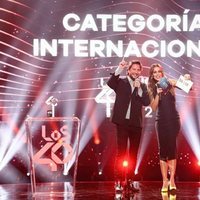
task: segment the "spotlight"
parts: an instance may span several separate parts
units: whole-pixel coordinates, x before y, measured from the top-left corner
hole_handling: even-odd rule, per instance
[[[63,175],[65,176],[69,175],[69,172],[66,170],[64,170]]]
[[[127,183],[128,179],[127,181],[128,176],[128,172],[129,168],[128,170],[129,163],[128,160],[123,160],[122,165],[123,169],[124,177],[125,182]]]
[[[102,174],[102,170],[99,170],[98,174],[101,176]]]
[[[200,168],[200,159],[197,163],[197,164]]]
[[[52,109],[47,111],[47,116],[50,117],[55,117],[55,106],[59,105],[58,104],[58,99],[52,96],[50,96],[45,102],[46,104],[51,106],[52,108]]]
[[[137,175],[139,173],[137,168],[136,170],[135,168],[134,174]]]
[[[122,164],[124,168],[127,168],[128,166],[128,161],[126,160],[124,160]]]

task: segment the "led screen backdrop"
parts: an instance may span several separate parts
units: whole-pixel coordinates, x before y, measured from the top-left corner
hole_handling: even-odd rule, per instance
[[[190,73],[194,83],[192,91],[188,94],[181,90],[177,91],[177,105],[182,119],[182,130],[179,138],[180,166],[196,165],[200,154],[200,132],[199,127],[200,103],[200,42],[199,38],[200,22],[200,1],[196,0],[181,1],[151,0],[138,1],[102,0],[87,1],[77,0],[1,0],[0,6],[0,114],[2,123],[0,137],[0,172],[8,172],[13,175],[9,178],[6,173],[2,173],[2,182],[7,181],[23,180],[29,172],[27,159],[24,121],[28,116],[35,117],[44,117],[51,107],[45,103],[48,98],[52,96],[58,100],[58,104],[55,108],[55,115],[60,117],[65,116],[77,116],[81,121],[81,136],[79,169],[87,167],[89,176],[95,177],[100,173],[107,170],[113,162],[113,155],[115,151],[115,128],[109,121],[115,95],[106,85],[106,81],[122,59],[129,61],[133,59],[139,59],[142,63],[144,68],[142,81],[147,82],[149,66],[157,62],[161,64],[166,72],[166,77],[178,79],[180,75]],[[144,112],[144,129],[138,164],[139,169],[157,166],[158,156],[156,139],[153,120],[155,115],[149,107],[145,107]],[[85,179],[80,172],[79,179]]]

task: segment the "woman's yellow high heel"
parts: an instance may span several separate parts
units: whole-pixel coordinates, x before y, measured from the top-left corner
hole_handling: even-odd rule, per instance
[[[161,190],[161,194],[162,193],[168,192],[168,188],[169,184],[168,185],[168,180],[164,180],[166,181],[163,181],[163,185]]]
[[[172,191],[176,191],[177,190],[176,186],[170,186],[169,184],[169,190]]]
[[[170,181],[169,186],[169,190],[172,191],[176,191],[177,189],[175,184],[173,184],[173,187]]]

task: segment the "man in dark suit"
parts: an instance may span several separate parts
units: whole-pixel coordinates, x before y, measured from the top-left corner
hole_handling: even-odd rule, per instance
[[[111,121],[116,124],[117,136],[117,152],[114,171],[115,177],[115,188],[116,192],[123,191],[124,187],[129,187],[134,191],[138,190],[133,186],[132,181],[124,182],[124,175],[122,169],[122,164],[124,160],[128,157],[129,166],[128,179],[133,179],[136,162],[137,155],[142,131],[142,107],[150,105],[150,101],[146,85],[140,81],[140,77],[142,70],[142,64],[138,61],[134,60],[128,64],[126,61],[122,60],[116,70],[111,76],[107,83],[107,85],[115,91],[116,97],[113,109]],[[127,76],[124,78],[120,78],[120,73],[125,69],[127,69]],[[128,139],[129,141],[129,151],[127,152]]]

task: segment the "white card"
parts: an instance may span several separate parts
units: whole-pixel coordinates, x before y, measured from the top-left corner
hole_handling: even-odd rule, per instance
[[[194,83],[190,80],[186,80],[184,77],[184,76],[181,75],[178,80],[176,84],[177,87],[181,89],[187,93],[189,92],[193,84]]]

